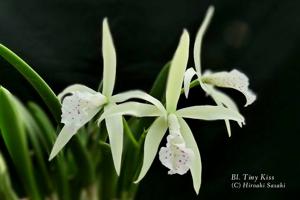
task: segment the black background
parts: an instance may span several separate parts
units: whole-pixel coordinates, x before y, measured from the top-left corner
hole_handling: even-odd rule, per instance
[[[228,199],[286,199],[299,189],[299,144],[300,140],[299,121],[299,79],[300,31],[299,1],[265,0],[261,1],[223,0],[214,1],[200,0],[188,0],[184,1],[174,0],[157,1],[135,0],[71,0],[47,0],[42,1],[0,0],[0,42],[9,47],[34,67],[56,92],[73,83],[81,83],[95,89],[102,77],[101,38],[101,25],[103,17],[108,17],[118,56],[117,79],[115,93],[136,88],[148,90],[161,68],[172,56],[183,28],[187,28],[190,32],[192,45],[197,30],[203,19],[207,7],[212,3],[216,8],[215,16],[204,40],[202,58],[203,68],[218,71],[236,68],[246,73],[250,79],[250,86],[258,95],[257,101],[246,109],[242,108],[245,100],[241,94],[231,90],[227,91],[238,103],[242,113],[246,118],[247,125],[241,129],[237,125],[232,123],[233,135],[228,139],[224,122],[203,122],[188,120],[196,137],[202,158],[203,166],[203,181],[199,196],[194,193],[190,174],[183,176],[167,176],[167,169],[162,166],[157,159],[142,182],[137,199]],[[23,100],[40,100],[28,83],[7,63],[0,59],[0,83]],[[234,173],[246,173],[256,175],[264,173],[274,176],[276,182],[286,182],[286,189],[232,189],[230,177]],[[191,91],[191,95],[188,101],[182,98],[182,105],[213,103],[198,87]],[[189,66],[194,66],[191,61]]]

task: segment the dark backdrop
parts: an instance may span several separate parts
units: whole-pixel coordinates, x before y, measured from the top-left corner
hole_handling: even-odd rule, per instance
[[[216,13],[204,41],[202,59],[204,68],[218,71],[236,68],[246,73],[250,78],[251,87],[258,95],[257,101],[246,109],[242,108],[245,99],[238,92],[227,91],[237,100],[246,119],[247,125],[241,129],[233,123],[233,137],[228,139],[224,122],[202,122],[189,120],[197,140],[202,157],[203,167],[203,181],[199,197],[194,194],[190,174],[183,176],[167,176],[167,169],[162,166],[157,159],[142,183],[138,195],[138,199],[229,199],[286,199],[299,189],[299,110],[299,74],[300,30],[299,1],[265,0],[244,1],[240,0],[188,0],[184,1],[174,0],[157,1],[135,0],[62,0],[42,1],[0,0],[0,42],[8,46],[32,65],[56,92],[73,83],[83,83],[95,89],[102,77],[101,36],[101,25],[103,17],[108,16],[117,51],[118,60],[116,92],[136,88],[148,90],[162,66],[172,57],[183,28],[188,28],[192,42],[209,4],[215,5]],[[264,172],[275,177],[276,182],[284,181],[287,189],[260,189],[236,190],[231,188],[231,177],[232,173],[245,173],[258,175]],[[24,100],[40,100],[34,91],[20,75],[4,61],[0,59],[0,83]],[[205,98],[203,92],[198,88],[192,90],[190,101],[200,104],[213,103],[209,98]],[[189,103],[183,99],[183,104]]]

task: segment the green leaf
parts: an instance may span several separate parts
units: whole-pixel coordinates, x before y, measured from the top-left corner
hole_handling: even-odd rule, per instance
[[[24,61],[17,55],[9,49],[3,45],[1,43],[0,45],[0,54],[3,58],[20,72],[35,89],[39,94],[45,103],[48,107],[53,116],[57,122],[58,123],[60,123],[61,107],[60,103],[57,98],[55,94],[45,81]]]
[[[165,64],[161,70],[152,86],[152,87],[149,94],[155,98],[161,100],[162,103],[165,95],[167,79],[168,77],[169,70],[171,63],[172,62],[169,62]]]
[[[9,200],[18,200],[18,198],[11,185],[11,183],[10,178],[8,173],[6,164],[4,159],[1,153],[0,151],[0,153],[0,189],[0,199]]]
[[[159,73],[156,79],[153,84],[149,94],[153,97],[161,101],[162,103],[162,105],[165,101],[165,97],[166,85],[171,61],[169,61],[169,62],[165,64]],[[142,135],[140,134],[144,132],[145,127],[149,127],[153,122],[154,120],[151,118],[137,118],[133,117],[128,121],[128,125],[129,124],[131,129],[135,135],[136,137],[140,137]]]
[[[37,123],[43,134],[43,139],[45,140],[45,144],[44,142],[42,143],[48,154],[49,154],[56,137],[56,131],[53,126],[50,120],[46,114],[42,109],[42,108],[35,103],[33,102],[29,102],[28,104],[28,108],[32,116]]]
[[[43,137],[40,136],[42,132],[37,124],[34,119],[29,112],[20,101],[15,98],[16,106],[19,111],[21,115],[22,120],[24,124],[29,138],[28,138],[32,145],[33,149],[33,154],[37,161],[37,165],[35,165],[35,172],[38,167],[41,174],[40,174],[43,178],[43,185],[39,186],[45,188],[47,195],[50,195],[53,190],[53,185],[45,162],[46,160],[43,155],[42,146],[40,142]]]
[[[24,61],[14,53],[6,47],[0,43],[0,55],[13,66],[26,78],[39,94],[49,109],[57,123],[60,124],[61,114],[61,105],[58,99],[55,94],[43,79]],[[71,149],[76,156],[77,163],[81,166],[85,167],[90,166],[88,168],[84,169],[87,175],[83,177],[83,174],[82,176],[85,182],[91,182],[93,179],[92,175],[92,171],[87,170],[91,170],[92,162],[87,156],[87,153],[78,137],[75,137],[72,143],[73,148]],[[82,170],[84,168],[79,168]]]
[[[44,111],[36,104],[33,102],[29,102],[28,107],[33,117],[37,123],[41,131],[42,135],[46,142],[44,147],[47,152],[47,155],[49,155],[51,149],[56,137],[56,132],[48,117]],[[65,200],[69,200],[70,198],[70,192],[68,180],[68,172],[64,156],[62,155],[53,161],[54,163],[55,168],[54,169],[55,173],[55,177],[54,177],[56,184],[59,196],[63,199]]]
[[[132,131],[130,126],[128,124],[124,117],[123,118],[123,123],[125,136],[126,134],[129,140],[130,140],[133,145],[133,146],[138,147],[139,147],[139,144],[134,135]]]
[[[118,181],[118,174],[117,176],[116,171],[114,168],[112,157],[112,155],[110,145],[100,140],[99,145],[99,150],[100,150],[98,155],[101,157],[101,161],[97,168],[98,173],[99,171],[98,179],[97,179],[99,183],[99,199],[115,199],[116,188]]]
[[[70,144],[73,156],[78,169],[78,180],[80,180],[82,186],[90,186],[95,180],[95,167],[92,159],[89,153],[83,144],[79,137],[73,137],[71,140]]]
[[[117,192],[117,196],[115,197],[122,199],[134,199],[134,195],[136,190],[138,186],[138,184],[133,183],[136,177],[135,176],[138,169],[136,168],[140,165],[139,158],[142,151],[140,151],[140,147],[138,143],[135,139],[130,127],[128,125],[125,119],[123,117],[124,135],[124,143],[122,164],[121,173],[118,180]]]
[[[21,178],[23,182],[26,191],[29,196],[33,200],[38,200],[42,199],[38,191],[38,188],[34,176],[33,169],[30,157],[29,150],[26,138],[25,128],[18,110],[12,95],[7,90],[0,86],[0,126],[3,138],[6,146],[10,155]]]

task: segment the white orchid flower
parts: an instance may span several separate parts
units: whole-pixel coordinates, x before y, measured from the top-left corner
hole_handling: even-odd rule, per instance
[[[49,160],[53,159],[67,143],[78,130],[82,127],[103,109],[106,110],[113,107],[118,103],[125,101],[131,98],[142,99],[155,104],[152,100],[153,98],[141,91],[131,91],[122,93],[112,96],[115,83],[116,69],[116,54],[107,19],[103,19],[102,45],[103,63],[103,86],[102,93],[93,90],[83,85],[75,84],[66,88],[63,92],[58,95],[58,97],[62,103],[62,117],[61,121],[64,125],[55,142],[50,155]],[[112,155],[114,164],[117,174],[120,174],[123,145],[123,126],[122,115],[117,115],[106,118],[105,121],[111,147]]]
[[[249,84],[249,80],[247,76],[243,73],[235,69],[229,72],[223,71],[224,72],[211,73],[210,71],[206,71],[202,76],[201,71],[201,64],[200,60],[202,40],[205,33],[213,15],[214,11],[214,7],[210,6],[207,12],[204,20],[197,34],[194,45],[194,50],[193,52],[195,68],[190,68],[186,71],[184,81],[184,86],[185,96],[188,97],[190,85],[192,78],[196,75],[200,84],[201,88],[209,95],[213,98],[217,105],[221,105],[234,110],[239,111],[234,101],[228,96],[224,93],[216,89],[215,86],[220,87],[227,88],[231,88],[240,91],[246,98],[246,102],[245,106],[252,104],[256,99],[256,95],[248,88]],[[231,131],[229,121],[227,118],[225,122],[229,136],[231,136]],[[242,125],[240,122],[239,124],[241,127]]]
[[[102,93],[93,90],[83,85],[79,84],[75,84],[68,87],[64,90],[57,96],[62,103],[62,117],[61,121],[64,125],[56,140],[54,145],[50,154],[49,160],[53,159],[66,144],[70,140],[72,136],[76,134],[78,130],[82,127],[89,121],[105,106],[109,104],[109,100],[112,94],[115,82],[116,64],[116,55],[115,50],[109,28],[108,24],[107,19],[103,20],[102,46],[103,62],[104,62],[103,73],[103,88]],[[120,121],[114,120],[117,124],[121,123],[122,128],[122,119],[117,119]],[[111,123],[111,119],[107,119],[108,123]],[[120,133],[116,130],[116,134]],[[117,125],[116,128],[120,128]]]
[[[229,119],[243,123],[244,119],[239,113],[221,106],[193,106],[177,110],[177,106],[181,91],[185,69],[187,64],[189,52],[189,36],[188,31],[184,30],[177,49],[171,63],[166,91],[166,109],[161,102],[152,97],[148,97],[153,105],[135,102],[127,102],[111,108],[105,111],[100,118],[100,121],[112,116],[119,115],[129,115],[139,117],[157,117],[150,127],[145,138],[144,147],[144,156],[142,168],[138,178],[135,182],[139,182],[145,175],[149,169],[158,151],[160,143],[169,128],[169,134],[167,137],[167,143],[166,147],[162,147],[159,153],[159,158],[163,165],[169,168],[169,174],[184,174],[189,170],[191,170],[194,188],[197,194],[199,192],[201,181],[201,171],[202,171],[200,155],[197,144],[189,127],[183,118],[207,120]]]

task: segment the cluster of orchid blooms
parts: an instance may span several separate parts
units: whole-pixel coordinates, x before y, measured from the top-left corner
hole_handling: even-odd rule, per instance
[[[78,131],[82,127],[101,111],[100,117],[97,122],[98,126],[104,119],[105,121],[114,164],[117,174],[120,174],[123,145],[123,116],[146,117],[154,117],[156,118],[149,128],[144,141],[144,151],[142,167],[136,182],[139,182],[145,175],[149,169],[158,151],[161,142],[168,129],[167,143],[165,147],[161,147],[158,154],[161,163],[169,169],[169,174],[186,174],[190,169],[194,188],[197,194],[200,188],[202,168],[200,154],[192,132],[184,118],[204,120],[225,120],[226,127],[230,137],[231,134],[229,120],[236,121],[241,127],[244,123],[244,117],[240,114],[234,101],[224,93],[214,87],[232,88],[240,91],[246,98],[246,106],[252,103],[256,98],[255,94],[248,88],[249,81],[246,75],[237,70],[219,72],[215,73],[209,72],[201,73],[201,68],[200,57],[202,40],[213,15],[214,9],[211,5],[208,10],[204,20],[197,34],[193,51],[195,68],[190,68],[186,70],[189,54],[189,33],[184,29],[177,48],[170,65],[166,89],[166,100],[165,105],[161,102],[143,91],[138,90],[134,90],[113,95],[116,71],[116,54],[107,19],[103,20],[102,49],[104,66],[103,67],[103,88],[101,93],[93,90],[83,85],[77,84],[67,87],[58,97],[62,103],[62,117],[61,121],[64,125],[58,136],[51,152],[49,160],[53,159],[67,143]],[[200,105],[177,109],[177,106],[183,85],[186,98],[190,88],[190,83],[195,74],[202,89],[215,101],[216,105]],[[148,102],[146,103],[136,102],[134,99],[138,99]]]

